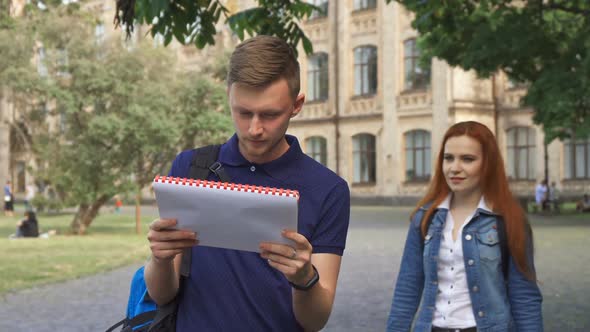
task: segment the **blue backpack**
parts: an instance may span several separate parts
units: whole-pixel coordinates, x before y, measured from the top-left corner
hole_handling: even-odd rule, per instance
[[[143,266],[136,271],[131,282],[130,291],[128,300],[126,317],[106,330],[106,332],[112,332],[121,326],[120,332],[175,332],[176,328],[176,313],[184,282],[190,276],[191,256],[191,249],[189,248],[183,251],[180,273],[180,281],[179,292],[175,298],[169,303],[163,306],[158,307],[154,301],[150,298],[147,289],[144,278],[144,268]],[[230,178],[217,160],[220,148],[220,145],[212,145],[195,149],[195,151],[190,166],[189,177],[195,179],[206,179],[211,172],[217,175],[222,182],[230,182]]]
[[[149,325],[153,320],[157,311],[157,305],[149,297],[144,278],[144,268],[143,266],[135,272],[131,282],[130,291],[128,300],[126,318],[125,318],[109,328],[107,332],[113,331],[119,326],[123,325],[121,331],[129,332],[133,331],[138,332],[148,331]]]

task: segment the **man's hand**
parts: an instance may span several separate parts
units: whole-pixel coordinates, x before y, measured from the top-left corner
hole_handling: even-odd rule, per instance
[[[294,231],[289,230],[285,230],[281,233],[283,237],[294,241],[294,246],[282,244],[264,242],[260,244],[261,253],[261,257],[267,259],[269,264],[274,268],[284,274],[288,281],[294,284],[303,286],[314,277],[314,272],[311,262],[312,246],[304,236]]]
[[[152,258],[156,263],[160,262],[173,260],[175,256],[181,253],[186,248],[194,246],[198,244],[197,235],[195,232],[182,230],[177,230],[173,228],[178,222],[174,219],[155,219],[150,225],[150,230],[148,233],[147,237],[150,243],[150,249],[152,253]]]

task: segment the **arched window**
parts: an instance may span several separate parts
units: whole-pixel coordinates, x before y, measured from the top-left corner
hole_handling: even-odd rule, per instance
[[[324,165],[326,165],[327,161],[327,141],[324,137],[318,136],[314,136],[306,139],[306,143],[305,146],[306,152],[310,157]]]
[[[353,145],[353,172],[354,170],[353,179],[354,183],[376,183],[376,166],[375,143],[375,136],[370,134],[359,134],[352,137]]]
[[[328,73],[328,55],[325,53],[318,53],[311,55],[308,59],[307,82],[307,94],[306,96],[308,101],[317,101],[326,100],[328,97],[328,86],[329,82]]]
[[[325,17],[328,15],[328,0],[308,0],[307,2],[316,6],[320,8],[322,10],[320,11],[316,11],[318,10],[313,11],[309,18],[311,21],[311,19],[315,19]]]
[[[568,140],[564,142],[564,174],[565,179],[586,179],[590,178],[590,139],[582,140]]]
[[[431,175],[431,136],[430,132],[423,130],[415,130],[405,133],[405,149],[406,171],[406,181],[419,180],[429,180]]]
[[[406,90],[421,89],[427,88],[430,84],[430,68],[422,68],[419,63],[420,51],[417,47],[416,43],[416,39],[409,39],[404,42],[404,86]]]
[[[363,10],[367,9],[376,8],[376,0],[354,0],[353,9],[354,10]]]
[[[354,94],[358,96],[363,95],[369,95],[376,94],[377,90],[377,48],[374,46],[362,46],[354,49]]]
[[[536,151],[535,136],[535,129],[528,127],[515,127],[507,130],[507,174],[509,178],[519,180],[534,180],[536,176],[535,172],[535,155]]]

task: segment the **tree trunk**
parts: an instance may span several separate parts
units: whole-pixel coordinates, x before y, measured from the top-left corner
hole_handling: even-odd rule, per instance
[[[77,211],[75,216],[71,223],[71,230],[73,234],[83,234],[85,231],[85,226],[83,226],[83,224],[82,220],[84,215],[86,214],[89,207],[88,204],[80,204]]]
[[[101,207],[108,201],[108,197],[105,194],[91,204],[81,204],[78,209],[78,210],[71,225],[72,231],[75,234],[79,235],[83,235],[96,217]]]
[[[141,234],[141,190],[139,190],[136,195],[135,218],[136,216],[136,234]]]

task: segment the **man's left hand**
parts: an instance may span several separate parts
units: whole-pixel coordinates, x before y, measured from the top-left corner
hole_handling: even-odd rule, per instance
[[[260,254],[262,258],[267,259],[269,265],[284,274],[288,281],[296,285],[304,285],[313,278],[314,274],[313,268],[311,262],[312,246],[304,236],[292,230],[284,230],[281,235],[285,238],[292,240],[294,243],[293,247],[290,245],[264,242],[260,244]]]

